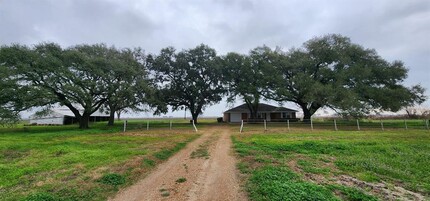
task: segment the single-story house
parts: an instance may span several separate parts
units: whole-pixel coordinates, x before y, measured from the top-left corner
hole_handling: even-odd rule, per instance
[[[56,109],[51,109],[42,115],[38,115],[34,114],[30,116],[30,124],[33,125],[66,125],[71,124],[78,123],[78,121],[72,111],[71,111],[67,108],[54,108]],[[91,122],[108,121],[109,117],[109,115],[97,111],[91,115],[89,121]]]
[[[257,119],[251,119],[251,115],[246,103],[231,109],[224,112],[223,120],[226,122],[241,122],[242,120],[245,122],[251,121],[256,122],[265,120],[269,122],[281,122],[289,120],[296,120],[296,110],[291,109],[283,107],[278,107],[266,104],[260,103],[258,106]]]

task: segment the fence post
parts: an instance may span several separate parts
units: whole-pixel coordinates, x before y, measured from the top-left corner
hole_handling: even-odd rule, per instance
[[[335,131],[338,131],[336,120],[337,119],[334,119],[334,123]]]
[[[381,130],[384,131],[384,128],[382,118],[380,121],[381,126]]]
[[[313,129],[313,123],[312,118],[310,118],[311,128],[312,131]]]
[[[126,127],[127,123],[126,119],[123,123],[123,132],[126,132]]]
[[[357,128],[359,132],[360,130],[359,120],[357,118],[356,123],[357,121]]]
[[[172,121],[170,119],[170,130],[172,130]]]
[[[244,124],[243,119],[241,122],[240,133],[244,132],[243,131],[243,122]]]
[[[288,131],[290,131],[290,123],[288,118],[287,123]]]
[[[194,128],[197,133],[198,131],[195,124],[194,120],[192,120],[192,123]]]
[[[267,123],[265,119],[264,122],[264,130],[267,131]]]
[[[429,130],[429,120],[426,119],[425,121],[426,125],[426,129]]]
[[[408,128],[407,123],[405,118],[404,121],[405,129],[408,130]]]

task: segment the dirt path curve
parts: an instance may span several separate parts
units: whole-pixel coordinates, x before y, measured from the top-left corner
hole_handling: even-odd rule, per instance
[[[234,201],[247,200],[245,194],[241,191],[238,178],[237,179],[236,161],[232,154],[231,148],[232,144],[230,136],[231,134],[229,128],[218,126],[204,129],[200,131],[204,134],[194,141],[190,143],[182,150],[173,156],[167,161],[159,166],[145,178],[133,185],[120,191],[114,198],[109,200],[118,201],[163,200],[230,200]],[[191,158],[191,153],[195,151],[209,141],[209,158]],[[181,178],[187,179],[182,183],[176,181]]]

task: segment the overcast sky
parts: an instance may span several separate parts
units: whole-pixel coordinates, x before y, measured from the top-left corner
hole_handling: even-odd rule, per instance
[[[42,0],[0,0],[0,45],[18,43],[30,45],[46,41],[58,43],[64,47],[84,43],[104,43],[121,47],[141,47],[150,53],[158,53],[161,48],[172,46],[179,50],[190,48],[202,43],[206,44],[216,49],[220,55],[231,51],[246,53],[251,49],[264,44],[273,47],[279,46],[285,48],[298,47],[304,42],[314,37],[332,33],[337,33],[351,38],[353,43],[357,43],[367,48],[374,48],[387,61],[402,60],[409,69],[409,76],[405,82],[407,86],[420,84],[430,91],[430,0],[332,0],[298,1],[280,0],[187,0],[176,1],[172,0]],[[220,116],[227,106],[225,101],[207,109],[204,116]],[[184,112],[167,114],[181,117]],[[298,108],[294,105],[286,104],[287,107]],[[425,105],[430,106],[429,101]]]

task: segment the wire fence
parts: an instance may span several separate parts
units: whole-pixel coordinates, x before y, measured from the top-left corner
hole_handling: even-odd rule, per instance
[[[161,120],[153,120],[147,119],[149,120],[137,120],[133,121],[124,120],[122,123],[122,131],[125,132],[129,130],[181,130],[185,130],[190,129],[196,132],[198,131],[197,127],[194,121],[193,120],[179,121],[175,121],[169,120],[171,121]],[[208,123],[203,123],[201,124],[205,125]]]
[[[333,119],[329,120],[325,119],[306,119],[308,120],[297,121],[275,122],[264,121],[262,122],[242,122],[240,126],[240,132],[247,129],[258,130],[262,129],[267,130],[274,128],[283,128],[288,130],[301,129],[318,130],[316,129],[323,130],[346,131],[378,130],[382,131],[386,130],[401,129],[407,130],[410,129],[429,130],[430,124],[429,119],[422,119],[418,120],[414,119],[400,120],[375,120],[343,119]]]

